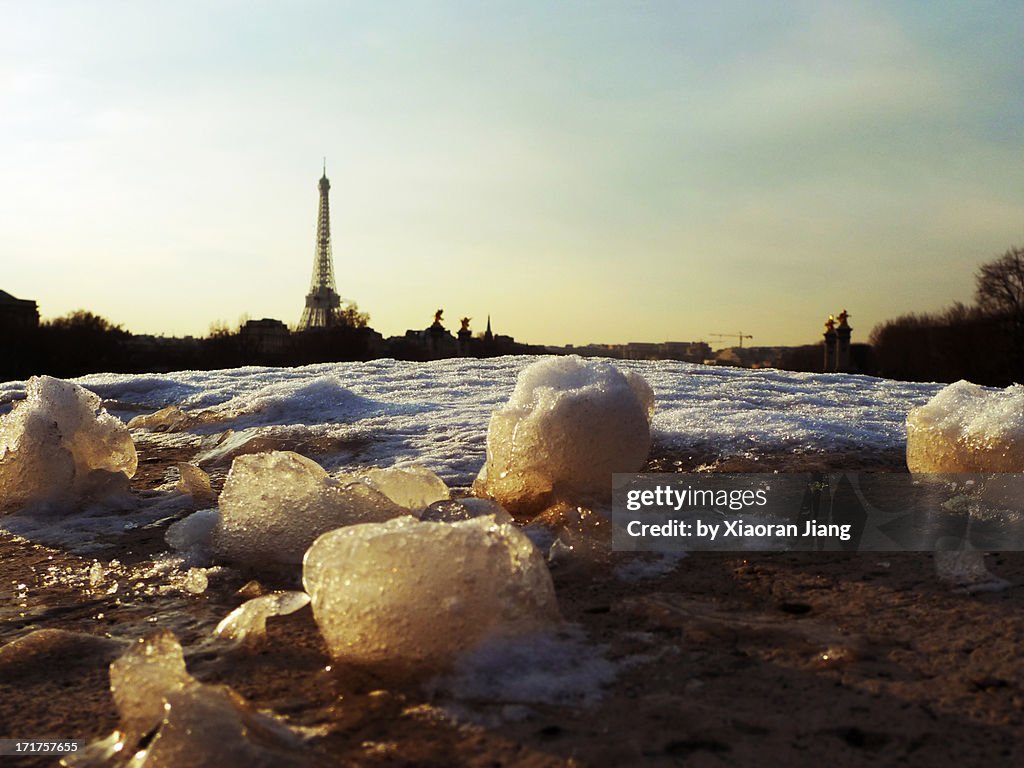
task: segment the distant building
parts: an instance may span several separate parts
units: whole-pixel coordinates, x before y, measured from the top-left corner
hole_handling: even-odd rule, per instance
[[[512,336],[493,333],[489,315],[486,332],[474,338],[469,326],[472,318],[466,317],[461,319],[461,327],[456,337],[442,325],[443,310],[439,309],[435,314],[433,324],[424,330],[407,330],[404,336],[390,337],[386,343],[387,353],[397,359],[420,360],[431,360],[457,356],[481,358],[521,354],[544,354],[549,352],[545,347],[518,343]]]
[[[442,325],[443,309],[435,311],[433,323],[423,330],[407,330],[404,336],[389,338],[386,343],[389,354],[398,359],[431,360],[459,356],[459,340]]]
[[[617,359],[648,360],[674,360],[697,363],[705,362],[711,355],[711,347],[704,342],[666,342],[661,343],[649,342],[630,342],[626,344],[590,344],[581,346],[567,345],[563,347],[547,347],[548,352],[556,354],[573,354],[585,357],[607,357]]]
[[[19,299],[0,289],[0,330],[5,331],[34,330],[39,324],[39,313],[36,301]]]
[[[262,357],[280,355],[284,354],[288,348],[290,333],[287,327],[282,321],[268,318],[257,320],[249,320],[240,330],[241,341],[244,349],[248,352]]]

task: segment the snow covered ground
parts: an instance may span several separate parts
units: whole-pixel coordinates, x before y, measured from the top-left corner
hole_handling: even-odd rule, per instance
[[[506,357],[486,360],[454,359],[423,363],[378,360],[362,363],[332,363],[293,368],[248,368],[148,375],[95,374],[77,381],[103,398],[111,412],[126,420],[174,404],[189,412],[211,409],[210,422],[190,427],[190,432],[204,434],[293,425],[311,426],[314,435],[340,437],[361,443],[358,464],[387,466],[418,461],[433,469],[452,486],[469,485],[484,462],[486,430],[491,412],[509,398],[519,372],[536,357]],[[901,448],[906,441],[905,420],[909,408],[926,403],[943,385],[900,382],[856,375],[818,374],[713,367],[670,361],[612,361],[617,366],[643,375],[655,390],[654,453],[666,455],[694,451],[715,455],[756,455],[784,451],[881,451]],[[0,383],[0,405],[23,394],[23,382]]]

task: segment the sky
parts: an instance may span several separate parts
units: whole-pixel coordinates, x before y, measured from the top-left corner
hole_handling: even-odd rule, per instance
[[[886,318],[972,300],[976,267],[1024,241],[1024,3],[1018,2],[498,2],[156,2],[145,0],[31,3],[0,0],[0,290],[38,302],[44,319],[85,307],[136,333],[204,335],[217,322],[233,326],[246,317],[299,322],[313,268],[319,176],[326,155],[337,292],[358,304],[385,337],[429,325],[438,307],[453,331],[460,316],[533,344],[707,340],[717,347],[736,343],[712,334],[750,333],[749,346],[815,343],[829,314],[849,309],[856,343]]]

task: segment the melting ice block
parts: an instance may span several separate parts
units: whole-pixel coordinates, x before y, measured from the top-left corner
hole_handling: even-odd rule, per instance
[[[533,544],[513,525],[496,523],[490,516],[453,523],[422,522],[406,516],[381,524],[358,525],[332,531],[319,538],[305,555],[303,581],[312,601],[314,616],[334,658],[357,663],[435,668],[447,664],[455,655],[490,637],[518,634],[549,626],[560,617],[549,571]]]
[[[381,493],[355,478],[340,480],[333,478],[317,463],[296,453],[286,451],[240,456],[234,460],[219,499],[220,515],[212,534],[213,550],[219,557],[231,561],[257,565],[264,562],[299,563],[310,544],[322,533],[342,526],[368,522],[380,522],[407,513],[406,509],[397,505]]]
[[[989,472],[1012,473],[1024,471],[1024,386],[1015,385],[1003,390],[992,390],[962,380],[944,388],[925,405],[911,410],[907,417],[907,462],[910,472],[933,473]]]
[[[99,397],[76,384],[45,376],[31,378],[27,385],[27,397],[10,413],[0,418],[0,511],[7,511],[32,505],[54,503],[73,503],[127,488],[126,479],[133,476],[137,467],[137,456],[134,444],[124,424],[101,408]]]
[[[191,495],[197,501],[203,503],[216,501],[216,494],[212,489],[210,477],[205,471],[192,464],[181,462],[176,465],[179,470],[180,478],[175,488],[178,492]]]
[[[642,377],[631,373],[624,374],[608,363],[587,363],[577,357],[558,357],[539,361],[522,371],[508,403],[492,414],[487,437],[487,460],[473,488],[480,494],[493,498],[515,513],[539,511],[554,497],[574,498],[610,493],[612,473],[638,471],[644,466],[650,447],[650,423],[654,402],[652,389]]]
[[[944,388],[925,405],[911,410],[907,417],[907,465],[911,473],[1024,473],[1024,386],[1015,385],[1003,390],[993,390],[961,380]],[[984,563],[984,552],[971,549],[935,552],[935,567],[941,580],[969,591],[999,590],[1010,584],[990,573]],[[1016,508],[1019,503],[1021,489],[1017,480],[1009,479],[1001,483],[993,483],[984,492],[988,499]]]
[[[435,502],[449,498],[449,490],[444,481],[429,469],[417,464],[402,468],[372,468],[361,474],[370,484],[397,504],[413,512],[419,512]]]

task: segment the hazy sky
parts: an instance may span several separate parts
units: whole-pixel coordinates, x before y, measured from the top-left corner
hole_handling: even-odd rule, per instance
[[[321,157],[327,155],[337,287],[387,336],[426,326],[441,306],[452,329],[467,314],[478,331],[491,313],[496,331],[535,343],[697,340],[719,331],[753,333],[755,344],[814,343],[827,313],[849,308],[856,342],[887,317],[971,300],[975,267],[1024,241],[1024,2],[940,2],[423,2],[0,2],[0,289],[38,301],[44,318],[85,307],[140,333],[204,334],[217,319],[234,325],[243,314],[298,322],[311,278]]]

